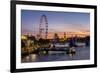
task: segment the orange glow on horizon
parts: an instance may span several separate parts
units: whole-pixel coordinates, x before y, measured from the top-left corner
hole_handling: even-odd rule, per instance
[[[78,31],[80,32],[65,32],[66,34],[66,38],[72,37],[74,36],[83,37],[91,35],[90,34],[90,32],[84,32]],[[48,37],[46,38],[50,39],[54,38],[54,34],[56,33],[52,32],[48,32]],[[64,32],[57,32],[57,33],[59,37],[60,38],[64,38]],[[33,34],[32,34],[30,35],[37,36]],[[25,35],[26,35],[26,34],[25,33]],[[29,34],[28,33],[28,35],[29,35]],[[43,37],[44,37],[44,36],[43,35]]]

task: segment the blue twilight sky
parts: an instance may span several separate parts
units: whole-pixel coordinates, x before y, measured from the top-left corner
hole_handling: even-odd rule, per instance
[[[30,33],[35,34],[36,34],[40,31],[39,30],[40,19],[43,14],[45,14],[47,18],[48,22],[48,32],[75,32],[82,31],[89,32],[90,28],[90,14],[88,13],[84,13],[80,12],[82,13],[76,12],[58,12],[48,11],[44,11],[28,10],[21,10],[21,22],[22,28],[21,26],[22,30],[22,34]],[[44,26],[44,19],[43,21],[43,28]]]

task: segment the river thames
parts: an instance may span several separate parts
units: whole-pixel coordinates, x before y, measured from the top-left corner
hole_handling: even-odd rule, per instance
[[[77,47],[75,48],[76,52],[73,56],[70,54],[66,54],[66,53],[62,51],[63,52],[59,51],[49,51],[49,53],[45,55],[43,54],[37,55],[39,54],[30,54],[23,57],[22,56],[21,62],[23,63],[36,62],[46,62],[50,61],[48,62],[53,61],[66,61],[79,60],[89,60],[90,58],[90,47],[83,46],[85,47]]]

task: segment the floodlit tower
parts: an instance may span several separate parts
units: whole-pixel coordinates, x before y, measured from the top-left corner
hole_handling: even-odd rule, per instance
[[[64,41],[66,38],[66,33],[64,31]]]

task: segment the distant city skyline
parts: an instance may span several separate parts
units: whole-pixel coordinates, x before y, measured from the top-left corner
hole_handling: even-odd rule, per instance
[[[76,34],[80,34],[87,35],[85,34],[89,35],[90,31],[90,15],[89,13],[71,12],[58,12],[48,11],[44,11],[28,10],[21,10],[21,25],[22,35],[29,33],[30,33],[36,36],[39,32],[39,29],[40,19],[43,14],[46,15],[48,22],[48,37],[53,37],[53,34],[56,33],[61,37],[63,37],[62,33],[63,34],[65,32],[71,34],[69,33],[73,34],[75,33]]]

